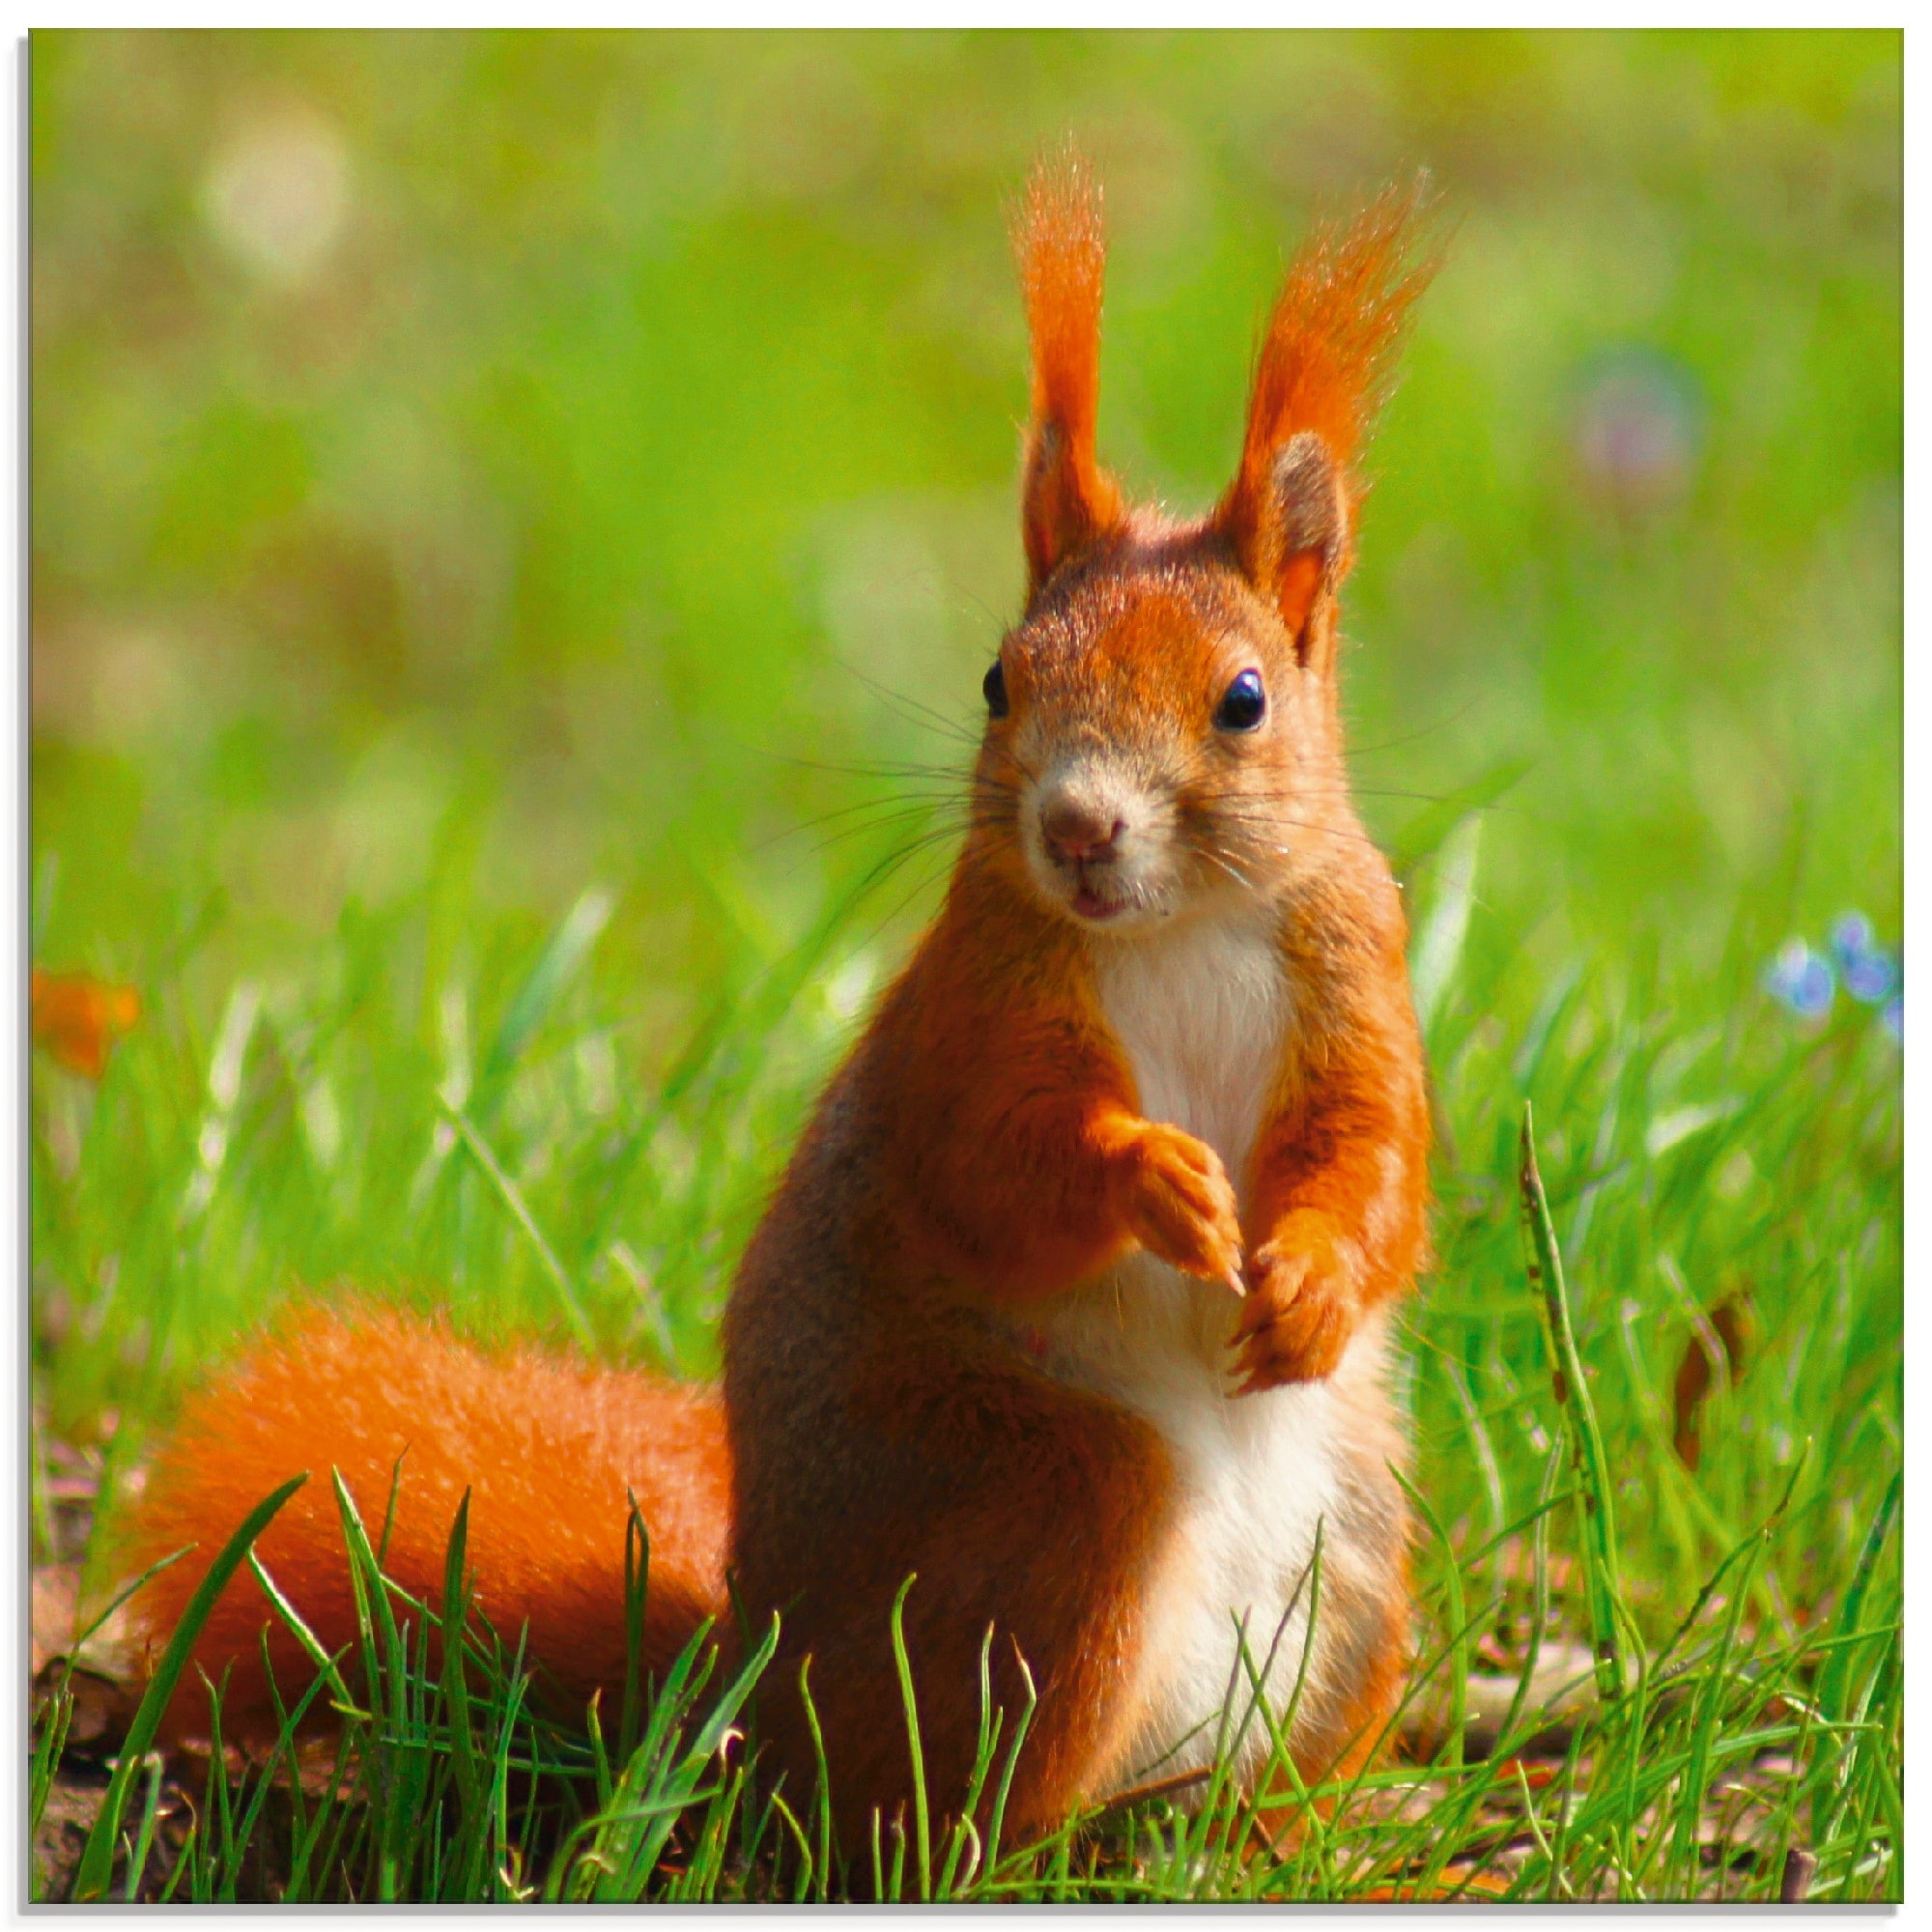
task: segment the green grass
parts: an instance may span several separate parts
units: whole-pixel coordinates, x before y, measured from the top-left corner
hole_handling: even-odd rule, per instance
[[[1751,1002],[1730,1037],[1647,1023],[1656,996],[1614,1002],[1586,975],[1520,1033],[1488,1034],[1483,952],[1467,945],[1454,963],[1434,1047],[1454,1152],[1441,1166],[1440,1264],[1409,1319],[1423,1521],[1421,1705],[1454,1698],[1485,1632],[1527,1673],[1537,1635],[1590,1634],[1594,1608],[1572,1472],[1516,1196],[1520,1094],[1538,1096],[1544,1168],[1618,1534],[1611,1626],[1636,1681],[1577,1732],[1560,1777],[1523,1802],[1500,1748],[1372,1775],[1288,1865],[1233,1863],[1217,1849],[1243,1798],[1231,1789],[1162,1838],[1152,1802],[1089,1834],[972,1871],[970,1896],[1346,1895],[1433,1875],[1526,1831],[1541,1840],[1510,1879],[1518,1896],[1775,1895],[1787,1843],[1819,1856],[1813,1896],[1896,1896],[1900,1724],[1898,1546],[1884,1534],[1899,1460],[1897,1115],[1894,1050],[1862,1014],[1808,1038]],[[569,1341],[582,1322],[605,1353],[704,1367],[724,1246],[755,1212],[758,1184],[847,1023],[836,1018],[858,913],[756,952],[664,1082],[596,1091],[597,1048],[622,1021],[623,998],[602,994],[581,907],[476,1003],[469,1092],[419,1038],[419,999],[397,997],[395,930],[359,930],[315,977],[334,994],[259,1009],[243,1048],[238,996],[209,1038],[172,1033],[165,1012],[127,1043],[97,1093],[47,1073],[39,1099],[85,1115],[71,1174],[40,1139],[38,1268],[58,1278],[90,1235],[156,1283],[141,1310],[148,1364],[206,1362],[221,1330],[246,1329],[251,1299],[343,1274],[379,1279],[483,1328],[511,1321]],[[826,1883],[807,1804],[787,1814],[744,1782],[745,1760],[691,1759],[703,1700],[675,1686],[653,1705],[655,1754],[617,1760],[528,1711],[500,1641],[466,1701],[474,1742],[452,1745],[449,1680],[427,1673],[424,1607],[401,1603],[388,1622],[372,1579],[366,1717],[350,1724],[365,1802],[320,1825],[258,1770],[223,1801],[228,1823],[200,1822],[177,1888],[200,1898],[272,1869],[300,1896],[637,1895],[789,1895]],[[1672,1451],[1671,1383],[1706,1299],[1750,1281],[1761,1336],[1736,1385],[1706,1397],[1696,1472]],[[631,1788],[684,1795],[676,1857],[656,1873],[632,1844]],[[78,1345],[45,1366],[78,1412],[131,1383],[83,1381]],[[1730,1830],[1750,1866],[1713,1870],[1699,1832],[1740,1808]],[[1389,1792],[1420,1781],[1433,1800],[1423,1819],[1390,1816]],[[313,1123],[325,1086],[342,1125],[326,1159]],[[508,1796],[533,1767],[555,1772],[540,1798]],[[380,1276],[369,1253],[372,1228],[402,1257]],[[1515,1724],[1525,1739],[1544,1727],[1533,1699]]]
[[[1899,1831],[1899,1795],[1883,1769],[1884,1737],[1898,1716],[1895,1632],[1865,1632],[1852,1705],[1820,1697],[1799,1647],[1740,1653],[1733,1619],[1712,1639],[1673,1639],[1533,1787],[1513,1746],[1530,1744],[1541,1719],[1527,1706],[1484,1762],[1366,1774],[1311,1794],[1328,1805],[1293,1853],[1252,1848],[1253,1799],[1217,1773],[1184,1814],[1153,1797],[1095,1807],[1042,1843],[1004,1847],[996,1796],[985,1832],[917,1814],[878,1830],[856,1882],[869,1895],[927,1901],[1324,1898],[1487,1895],[1470,1869],[1505,1840],[1529,1840],[1508,1892],[1520,1899],[1775,1896],[1788,1843],[1816,1847],[1815,1889],[1843,1899],[1884,1892],[1873,1881]],[[434,1674],[426,1662],[434,1613],[400,1593],[385,1606],[375,1557],[344,1496],[351,1549],[373,1609],[363,1622],[368,1710],[337,1695],[346,1723],[318,1781],[288,1776],[292,1746],[238,1773],[215,1750],[207,1792],[148,1894],[230,1902],[264,1890],[291,1900],[812,1900],[845,1896],[852,1878],[836,1861],[821,1785],[801,1804],[751,1778],[757,1730],[736,1730],[775,1633],[727,1685],[714,1684],[715,1660],[696,1638],[656,1692],[636,1748],[613,1760],[593,1718],[587,1736],[545,1723],[525,1704],[521,1659],[477,1626]],[[154,1790],[124,1864],[114,1865],[121,1779],[83,1859],[78,1896],[135,1895],[153,1833]],[[1027,1715],[988,1711],[973,1788],[1002,1794]],[[1705,1800],[1705,1782],[1782,1746],[1804,1769],[1756,1782],[1751,1808]],[[1261,1674],[1248,1652],[1249,1683],[1230,1694],[1227,1736],[1268,1717],[1251,1693]],[[917,1750],[916,1699],[905,1678],[908,1747]],[[1435,1802],[1408,1813],[1395,1803],[1420,1785]],[[1293,1763],[1277,1751],[1263,1776],[1291,1781]]]
[[[97,1086],[36,1060],[31,1110],[35,1439],[99,1446],[111,1492],[176,1399],[288,1294],[340,1280],[610,1356],[708,1375],[729,1269],[808,1104],[937,893],[948,852],[943,792],[1019,573],[1011,476],[1024,365],[998,213],[1038,143],[1080,127],[1112,186],[1103,440],[1136,486],[1206,502],[1233,458],[1245,353],[1279,257],[1321,191],[1430,158],[1462,223],[1381,437],[1350,609],[1348,693],[1366,812],[1406,871],[1438,1117],[1436,1266],[1406,1319],[1418,1505],[1418,1762],[1371,1773],[1287,1861],[1232,1859],[1242,1793],[1216,1787],[1186,1819],[1147,1797],[1036,1848],[970,1849],[934,1819],[880,1842],[885,1886],[1001,1897],[1350,1896],[1485,1861],[1520,1896],[1776,1896],[1790,1845],[1814,1854],[1813,1898],[1901,1895],[1902,1173],[1898,1049],[1852,1000],[1808,1028],[1758,990],[1774,949],[1858,904],[1892,938],[1901,915],[1899,47],[1897,36],[367,40],[35,37],[33,958],[135,983],[147,1007]],[[368,1628],[341,1686],[355,1798],[258,1770],[211,1793],[185,1845],[157,1776],[128,1761],[111,1889],[145,1833],[176,1896],[814,1896],[831,1881],[812,1793],[769,1794],[707,1730],[717,1670],[656,1689],[636,1737],[555,1725],[525,1702],[513,1634],[472,1629],[458,1674],[422,1668],[428,1618],[365,1573]],[[283,128],[296,101],[347,157],[344,225],[320,266],[277,282],[210,214],[251,128]],[[1540,1646],[1608,1636],[1628,1681],[1550,1758],[1463,1747],[1470,1668],[1526,1678]],[[1590,483],[1580,424],[1630,369],[1682,406],[1683,477],[1642,501]],[[1584,1514],[1521,1212],[1519,1142],[1526,1100],[1601,1461]],[[1674,1450],[1678,1370],[1719,1308],[1749,1306],[1750,1346],[1701,1402],[1694,1470]],[[62,1758],[57,1698],[34,1768],[43,1798]],[[119,1579],[97,1543],[88,1580],[103,1604]]]

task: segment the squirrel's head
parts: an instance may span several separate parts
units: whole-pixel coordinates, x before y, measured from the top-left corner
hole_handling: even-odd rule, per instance
[[[1260,354],[1237,472],[1218,506],[1191,524],[1127,504],[1094,451],[1103,242],[1097,188],[1075,156],[1036,172],[1015,234],[1033,345],[1032,419],[1026,443],[1022,525],[1029,568],[1028,605],[985,678],[988,723],[977,776],[982,852],[1014,868],[1051,908],[1094,930],[1123,932],[1242,896],[1266,895],[1358,834],[1346,803],[1336,696],[1337,596],[1350,560],[1359,485],[1352,467],[1408,310],[1434,268],[1410,257],[1423,185],[1385,193],[1347,226],[1318,232],[1292,266]]]

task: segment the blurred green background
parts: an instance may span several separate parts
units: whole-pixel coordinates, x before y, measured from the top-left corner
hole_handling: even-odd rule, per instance
[[[138,973],[150,896],[219,885],[236,947],[281,948],[418,883],[439,818],[466,786],[493,798],[482,876],[506,904],[557,907],[591,877],[620,878],[663,915],[666,983],[701,970],[706,943],[669,856],[682,844],[743,854],[817,798],[781,757],[933,755],[853,669],[962,721],[1021,582],[1012,502],[1025,353],[1002,219],[1034,154],[1074,129],[1103,172],[1113,235],[1103,400],[1104,447],[1137,489],[1198,507],[1229,473],[1257,319],[1310,212],[1422,161],[1437,171],[1458,229],[1380,441],[1350,614],[1356,738],[1406,742],[1363,763],[1364,782],[1427,793],[1465,783],[1503,752],[1534,761],[1491,832],[1490,906],[1548,947],[1624,940],[1634,915],[1697,957],[1721,927],[1733,891],[1801,831],[1813,914],[1859,901],[1895,929],[1899,895],[1901,334],[1900,42],[1896,35],[40,35],[33,42],[35,842],[63,862],[47,949]],[[810,894],[811,855],[788,848],[752,863],[774,894]]]
[[[37,1071],[36,1276],[44,1355],[69,1423],[104,1400],[152,1401],[294,1280],[344,1276],[558,1319],[546,1269],[515,1227],[475,1247],[495,1199],[475,1173],[452,1206],[436,1193],[438,1094],[468,1095],[544,1226],[576,1215],[560,1263],[607,1342],[638,1279],[657,1283],[656,1351],[702,1367],[718,1283],[815,1081],[938,889],[946,845],[926,845],[841,923],[832,912],[902,834],[886,767],[959,763],[980,680],[1022,584],[1014,498],[1026,371],[1004,214],[1039,149],[1075,132],[1105,179],[1112,243],[1103,372],[1103,450],[1137,491],[1202,507],[1232,469],[1250,354],[1282,263],[1312,216],[1421,163],[1437,175],[1454,238],[1380,434],[1349,606],[1348,702],[1372,825],[1421,853],[1453,801],[1493,792],[1466,913],[1467,958],[1485,963],[1447,1046],[1500,1051],[1568,972],[1639,1000],[1652,1046],[1710,1025],[1783,1041],[1794,1023],[1756,991],[1761,960],[1853,905],[1895,938],[1901,909],[1901,37],[1897,34],[687,35],[37,33],[31,43],[34,958],[135,983],[149,1010],[98,1093]],[[1896,1092],[1896,1056],[1860,1075],[1864,1115]],[[1881,1334],[1896,1299],[1890,1236],[1876,1249]],[[514,1066],[530,1075],[494,1126],[486,1101]],[[715,1104],[676,1120],[701,1066]],[[753,1070],[717,1071],[734,1027]],[[1859,1211],[1894,1211],[1895,1175]]]

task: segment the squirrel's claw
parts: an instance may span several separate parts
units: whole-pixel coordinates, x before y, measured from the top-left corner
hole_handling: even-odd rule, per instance
[[[1133,1233],[1147,1248],[1174,1265],[1206,1280],[1225,1283],[1239,1296],[1247,1293],[1242,1279],[1241,1236],[1235,1192],[1212,1147],[1178,1128],[1153,1122],[1143,1129],[1132,1151],[1126,1218]]]
[[[1340,1257],[1325,1245],[1317,1252],[1293,1249],[1279,1242],[1267,1244],[1247,1258],[1254,1285],[1237,1318],[1230,1343],[1236,1356],[1232,1371],[1243,1378],[1233,1392],[1236,1398],[1278,1385],[1324,1378],[1338,1364],[1355,1326],[1356,1303]]]

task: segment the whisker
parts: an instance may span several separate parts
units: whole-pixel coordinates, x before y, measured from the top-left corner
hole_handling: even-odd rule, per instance
[[[910,842],[896,851],[866,877],[860,889],[862,894],[868,895],[883,886],[932,842],[929,838]],[[861,944],[869,945],[920,893],[929,888],[943,868],[934,868],[922,874],[911,887],[866,934]]]
[[[870,946],[921,893],[928,889],[938,875],[934,872],[923,876],[875,922],[867,927],[860,941],[862,947]]]
[[[910,780],[941,781],[950,784],[1006,785],[1006,781],[991,774],[980,773],[971,768],[910,762],[902,763],[854,764],[833,762],[791,756],[783,761],[796,768],[838,776],[896,781]]]
[[[964,795],[954,790],[904,790],[851,802],[799,822],[792,830],[810,829],[817,825],[888,807],[939,806],[951,803],[967,803]]]
[[[1456,795],[1406,789],[1357,784],[1332,788],[1299,787],[1282,791],[1236,788],[1221,792],[1196,794],[1217,800],[1246,798],[1275,802],[1309,802],[1372,798],[1400,800],[1440,805],[1452,802]]]
[[[1252,881],[1233,861],[1231,857],[1219,849],[1212,847],[1199,847],[1200,855],[1218,866],[1237,884],[1252,891]]]
[[[848,842],[881,827],[914,821],[926,815],[923,811],[898,814],[893,818],[856,826],[847,826],[827,836],[812,847],[813,853],[822,853]],[[930,828],[929,837],[934,839],[954,838],[967,829],[967,821],[947,819]]]
[[[900,709],[901,713],[913,722],[922,722],[964,743],[977,746],[980,736],[968,728],[960,719],[948,716],[888,686],[848,661],[835,656],[831,661],[885,700]]]
[[[1396,738],[1366,745],[1350,745],[1350,755],[1372,755],[1410,745],[1457,723],[1489,699],[1488,694],[1477,694],[1446,718]]]
[[[860,889],[861,893],[868,893],[889,879],[911,859],[936,842],[947,834],[935,831],[919,835],[903,842],[885,855],[862,879]]]
[[[813,849],[821,850],[846,838],[860,836],[868,830],[935,814],[944,814],[951,823],[962,825],[970,822],[971,803],[965,799],[936,796],[872,799],[839,808],[785,827],[755,843],[753,850],[767,850],[830,825],[839,828]]]
[[[1354,841],[1372,850],[1379,850],[1373,838],[1364,832],[1284,816],[1278,813],[1270,812],[1251,819],[1244,819],[1238,814],[1229,814],[1238,827],[1249,832],[1264,832],[1278,827]]]

